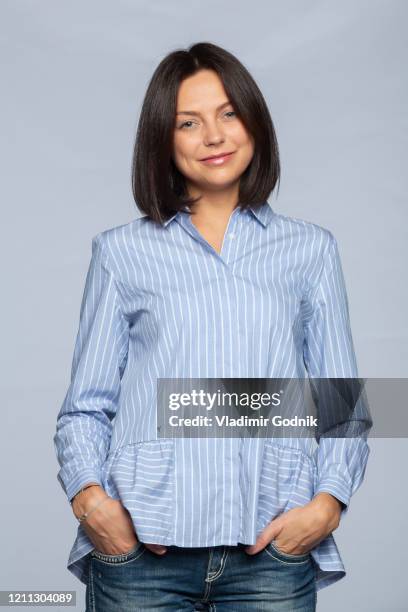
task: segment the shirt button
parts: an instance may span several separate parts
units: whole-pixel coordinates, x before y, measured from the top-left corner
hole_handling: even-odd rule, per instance
[[[232,240],[235,236],[235,234],[234,233],[230,233],[230,237]]]

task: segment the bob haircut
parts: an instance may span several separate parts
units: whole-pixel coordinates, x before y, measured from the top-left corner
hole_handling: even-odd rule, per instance
[[[141,110],[134,147],[132,165],[132,191],[137,207],[152,220],[161,224],[180,210],[187,212],[189,206],[199,199],[188,198],[184,176],[177,169],[172,157],[178,90],[182,81],[202,69],[212,69],[220,77],[227,95],[237,115],[254,139],[254,156],[239,180],[239,205],[243,209],[264,204],[280,178],[280,166],[278,145],[272,120],[262,93],[246,68],[233,54],[214,44],[207,42],[192,44],[187,50],[176,50],[167,55],[159,64],[153,74],[147,89]]]

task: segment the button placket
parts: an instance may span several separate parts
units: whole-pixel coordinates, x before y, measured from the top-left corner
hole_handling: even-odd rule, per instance
[[[227,255],[228,265],[232,267],[237,258],[238,254],[239,247],[239,243],[241,232],[241,227],[242,219],[238,216],[234,219],[234,223],[231,227],[226,238],[228,249]]]
[[[230,261],[231,243],[231,236],[235,236],[235,227],[240,210],[237,208],[232,211],[230,216],[225,230],[223,239],[221,249],[219,254],[217,254],[222,261],[228,266]]]
[[[191,215],[184,216],[180,219],[180,223],[189,234],[196,240],[197,240],[213,253],[224,265],[229,266],[231,248],[232,248],[231,242],[236,238],[237,234],[233,227],[235,227],[240,210],[238,208],[234,209],[229,218],[227,226],[225,230],[220,253],[215,250],[202,235],[191,220]]]

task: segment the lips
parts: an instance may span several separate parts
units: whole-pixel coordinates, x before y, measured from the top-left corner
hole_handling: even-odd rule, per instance
[[[230,162],[235,151],[224,153],[212,157],[208,157],[205,159],[200,160],[203,165],[215,168],[221,168]]]
[[[200,160],[201,161],[205,161],[211,159],[215,159],[219,158],[224,157],[233,153],[234,152],[226,152],[224,153],[223,153],[212,156],[207,157]]]

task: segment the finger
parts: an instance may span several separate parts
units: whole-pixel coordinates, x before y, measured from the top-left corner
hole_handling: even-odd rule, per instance
[[[270,541],[277,537],[281,531],[283,527],[280,520],[275,519],[260,533],[257,539],[255,544],[245,548],[245,552],[249,554],[255,554],[262,550]]]
[[[161,555],[167,552],[167,547],[163,546],[164,545],[150,544],[146,544],[145,542],[144,546],[153,552],[153,553]]]

